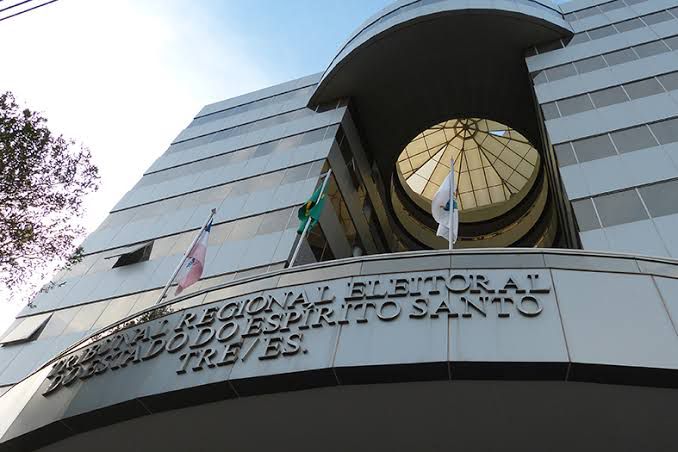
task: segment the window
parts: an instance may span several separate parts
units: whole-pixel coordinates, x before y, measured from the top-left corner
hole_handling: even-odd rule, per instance
[[[609,53],[603,55],[604,58],[610,66],[616,65],[635,60],[639,59],[632,49],[628,48],[617,51]]]
[[[591,199],[583,199],[572,203],[573,208],[579,229],[582,232],[601,228]]]
[[[678,50],[678,36],[672,36],[674,37],[666,38],[665,37],[664,41],[673,51]]]
[[[547,80],[545,71],[541,71],[533,75],[533,78],[534,84],[538,84],[545,83],[549,80]]]
[[[678,141],[678,118],[668,120],[659,122],[650,125],[651,130],[655,135],[661,144],[665,144],[672,143]]]
[[[544,115],[544,119],[547,120],[560,117],[559,113],[555,102],[549,102],[551,103],[543,104],[541,107]]]
[[[652,217],[657,217],[674,214],[678,213],[678,202],[676,202],[676,193],[678,193],[678,179],[659,183],[639,188],[640,193]]]
[[[678,202],[676,202],[676,193],[678,193],[678,179],[674,179],[666,182],[662,182],[639,188],[640,194],[652,217],[659,217],[678,213]]]
[[[616,34],[616,30],[612,25],[608,25],[600,28],[593,29],[588,31],[588,33],[591,39],[598,39],[612,35]]]
[[[540,55],[541,54],[551,51],[559,49],[563,47],[562,42],[559,40],[549,42],[545,43],[535,46]]]
[[[646,125],[618,131],[611,133],[612,139],[620,153],[630,152],[651,147],[657,145],[657,143]]]
[[[290,208],[285,210],[271,212],[264,215],[260,226],[257,235],[269,234],[285,230],[288,225],[292,211]]]
[[[133,264],[149,260],[153,246],[153,241],[144,243],[127,249],[116,255],[109,256],[105,259],[117,258],[112,268],[115,268]]]
[[[634,48],[638,55],[642,58],[651,56],[670,51],[666,44],[661,41],[655,41],[644,44],[636,46]]]
[[[30,341],[36,338],[38,333],[41,331],[51,316],[51,313],[46,313],[42,314],[39,314],[23,318],[8,334],[4,336],[0,342],[0,344],[5,345]]]
[[[587,33],[585,32],[581,32],[576,34],[575,34],[571,40],[569,41],[568,45],[576,45],[581,43],[590,41],[590,39]]]
[[[656,79],[650,78],[651,79],[642,80],[624,85],[626,91],[631,99],[635,99],[643,97],[647,97],[655,94],[664,92],[664,90]]]
[[[615,28],[621,33],[636,29],[645,27],[645,24],[638,18],[634,18],[629,20],[628,20],[614,24]]]
[[[583,19],[587,17],[590,17],[595,15],[600,14],[600,10],[596,7],[590,7],[576,12],[578,19]]]
[[[626,5],[623,1],[619,0],[615,0],[598,6],[603,12],[606,12],[622,8],[626,6]]]
[[[590,110],[594,108],[587,94],[564,99],[558,101],[558,106],[562,116],[566,116]]]
[[[612,143],[608,135],[602,135],[579,140],[572,143],[579,161],[581,163],[606,157],[616,155],[616,152]]]
[[[564,65],[558,66],[548,69],[545,71],[547,75],[549,81],[553,81],[565,78],[570,76],[577,75],[576,71],[574,67],[575,66],[570,63]]]
[[[574,63],[578,72],[581,74],[597,70],[608,66],[602,56],[598,55],[598,56],[593,57],[578,61]]]
[[[666,89],[670,91],[678,89],[678,72],[672,72],[674,73],[665,74],[657,77],[659,81],[664,87]]]
[[[674,18],[666,11],[660,11],[655,13],[647,15],[642,17],[642,19],[646,24],[651,25],[662,22],[671,20]]]
[[[595,198],[595,205],[600,216],[601,221],[604,227],[633,222],[643,220],[648,218],[647,214],[637,193],[635,190],[627,190],[610,194],[599,196]]]
[[[570,143],[554,145],[554,150],[556,155],[559,167],[562,167],[578,163],[577,162],[574,152]]]
[[[591,97],[596,107],[599,108],[615,104],[626,102],[628,98],[624,91],[619,85],[615,87],[609,88],[591,93]]]

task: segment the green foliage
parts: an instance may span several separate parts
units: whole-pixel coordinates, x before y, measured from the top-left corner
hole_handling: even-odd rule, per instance
[[[47,270],[53,268],[55,263],[69,266],[82,259],[82,249],[76,248],[74,242],[80,238],[84,231],[74,221],[83,215],[83,197],[98,189],[98,169],[91,161],[90,150],[53,133],[47,128],[47,120],[38,112],[20,108],[12,93],[0,93],[0,284],[15,294],[28,291],[26,285],[44,277]]]

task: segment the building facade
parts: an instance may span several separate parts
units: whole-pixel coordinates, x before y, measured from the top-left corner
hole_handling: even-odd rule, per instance
[[[85,241],[83,261],[61,274],[22,311],[0,341],[0,450],[118,449],[125,446],[181,450],[292,448],[440,449],[454,442],[474,450],[533,448],[548,441],[550,449],[675,448],[669,411],[678,379],[678,75],[678,2],[674,0],[577,0],[557,5],[545,0],[399,0],[366,21],[349,38],[323,72],[204,107]],[[216,209],[202,279],[179,295],[160,293],[212,209]],[[458,186],[459,238],[452,253],[431,219],[431,198],[453,167]],[[332,169],[319,224],[300,237],[297,212]],[[299,243],[299,258],[290,268],[291,256]],[[588,433],[562,435],[565,429]]]

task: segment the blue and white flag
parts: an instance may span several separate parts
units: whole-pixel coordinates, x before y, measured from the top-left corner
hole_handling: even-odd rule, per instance
[[[450,174],[445,179],[433,198],[431,208],[433,217],[438,224],[437,235],[447,239],[450,244],[450,249],[452,248],[452,244],[456,242],[458,234],[458,205],[454,195],[456,191],[456,182],[454,176],[454,163],[452,162]]]

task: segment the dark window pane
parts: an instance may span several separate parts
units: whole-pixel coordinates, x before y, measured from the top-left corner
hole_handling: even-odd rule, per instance
[[[666,38],[665,37],[664,41],[673,51],[678,50],[678,36],[672,36],[674,37]]]
[[[602,56],[597,56],[578,61],[574,63],[579,74],[589,72],[596,70],[607,67],[606,63]]]
[[[539,54],[547,53],[547,52],[559,49],[563,47],[562,42],[559,40],[554,40],[556,41],[551,41],[546,43],[542,43],[542,44],[536,46],[536,48]]]
[[[678,180],[675,180],[659,183],[644,187],[639,188],[640,193],[652,217],[656,217],[678,213],[678,203],[676,199],[676,193],[678,193]]]
[[[672,72],[674,73],[665,74],[657,77],[665,89],[669,90],[669,91],[678,89],[678,72]]]
[[[284,180],[283,178],[283,185],[307,179],[311,166],[310,164],[306,164],[295,167],[286,169]]]
[[[613,10],[622,8],[626,6],[623,1],[619,0],[616,0],[611,2],[600,5],[599,6],[600,9],[604,12],[611,11]]]
[[[564,19],[571,22],[572,21],[577,20],[575,13],[567,13],[569,14],[564,15]]]
[[[664,92],[664,90],[656,79],[652,78],[651,79],[641,80],[636,82],[625,84],[624,86],[628,94],[631,99],[635,99],[645,97]]]
[[[612,25],[607,26],[590,30],[587,32],[592,40],[599,39],[608,36],[613,35],[617,33]]]
[[[238,220],[234,222],[233,229],[228,237],[228,241],[246,240],[255,236],[258,229],[263,219],[263,215],[258,215],[260,216],[256,216]]]
[[[553,81],[565,78],[571,76],[576,75],[576,71],[574,66],[570,63],[563,65],[554,67],[546,70],[547,76],[549,81]]]
[[[582,10],[576,11],[577,17],[580,19],[593,16],[601,13],[600,12],[600,11],[596,6],[588,8]]]
[[[590,110],[594,108],[587,94],[574,97],[560,100],[557,102],[562,116],[566,116]]]
[[[625,3],[628,5],[632,5],[640,3],[647,1],[648,0],[625,0]]]
[[[583,199],[572,203],[579,228],[581,232],[597,229],[601,227],[594,209],[591,199]]]
[[[557,158],[558,164],[561,167],[572,165],[577,163],[575,156],[570,143],[566,143],[553,146]]]
[[[616,65],[635,60],[639,59],[632,49],[623,49],[618,51],[608,53],[603,55],[605,59],[610,66]]]
[[[655,123],[650,125],[650,127],[657,138],[661,144],[672,143],[678,141],[678,118],[673,119]]]
[[[325,134],[327,128],[320,128],[304,133],[303,137],[300,143],[300,147],[302,145],[313,143],[320,141],[324,138]]]
[[[599,108],[619,103],[626,102],[628,98],[620,86],[610,88],[590,93],[596,107]]]
[[[664,11],[660,11],[655,13],[644,16],[642,16],[642,19],[646,24],[651,25],[662,22],[668,21],[674,19],[668,12]]]
[[[669,51],[669,48],[663,42],[659,41],[655,41],[633,47],[634,49],[641,58],[647,57],[663,53]]]
[[[271,154],[274,150],[278,142],[276,141],[271,141],[273,142],[269,142],[261,144],[257,146],[255,151],[253,157],[254,158],[265,156]]]
[[[646,125],[641,126],[619,131],[611,133],[612,139],[620,153],[630,152],[651,147],[657,145],[657,143]]]
[[[271,233],[283,231],[286,227],[290,216],[291,211],[287,209],[281,211],[271,212],[264,215],[263,219],[258,231],[257,230],[257,235],[269,234]]]
[[[581,43],[590,41],[590,39],[587,33],[586,32],[582,32],[574,35],[572,39],[569,41],[568,46],[580,44]]]
[[[634,18],[632,19],[617,23],[614,25],[619,32],[621,33],[635,29],[641,28],[646,25],[638,18]]]
[[[678,7],[673,7],[668,10],[674,17],[678,18]]]
[[[594,200],[596,208],[600,216],[601,221],[604,227],[633,222],[643,220],[648,218],[647,214],[638,195],[634,189],[624,191],[596,197]]]
[[[538,84],[545,83],[549,80],[547,80],[545,71],[540,71],[540,72],[533,74],[533,80],[535,85]]]
[[[544,119],[547,120],[560,117],[555,102],[551,102],[541,106],[544,115]]]
[[[581,163],[606,157],[616,155],[616,152],[612,143],[608,135],[602,135],[600,136],[592,137],[572,142],[579,161]]]

